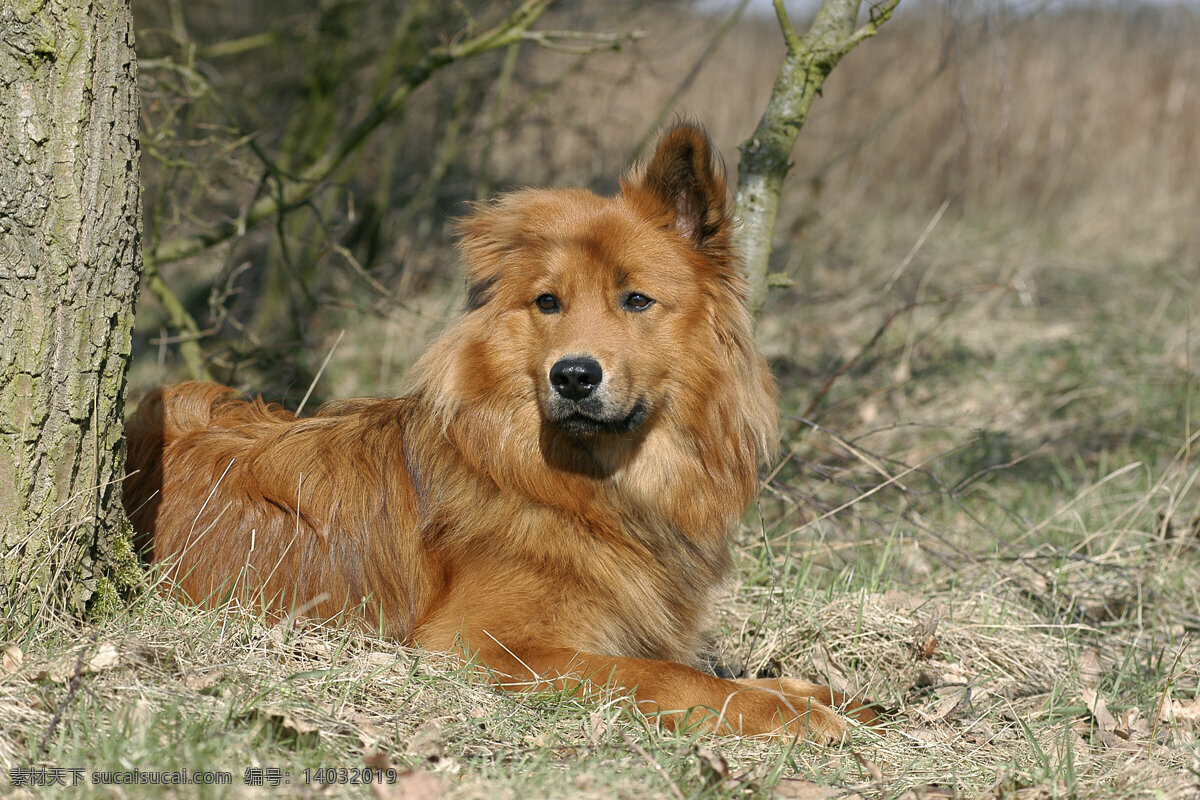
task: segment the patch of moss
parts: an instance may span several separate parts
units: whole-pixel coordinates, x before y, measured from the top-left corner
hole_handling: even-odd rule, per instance
[[[111,549],[108,555],[110,569],[99,577],[95,590],[87,605],[87,615],[90,619],[99,620],[111,618],[124,609],[145,590],[144,571],[132,544],[132,527],[127,521],[122,524],[121,530],[111,543]]]

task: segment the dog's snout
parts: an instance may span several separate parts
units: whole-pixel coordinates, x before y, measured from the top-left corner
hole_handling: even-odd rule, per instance
[[[558,360],[551,368],[549,374],[551,385],[560,396],[572,401],[579,401],[588,397],[603,379],[603,372],[599,362],[589,357],[567,357]]]

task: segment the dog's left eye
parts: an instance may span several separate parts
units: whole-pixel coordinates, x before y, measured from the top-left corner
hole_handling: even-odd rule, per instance
[[[643,311],[653,305],[655,300],[643,294],[637,293],[630,293],[622,299],[621,304],[624,309],[631,311]]]
[[[555,313],[560,310],[560,305],[558,299],[552,294],[547,293],[538,296],[535,300],[534,303],[541,312],[546,314]]]

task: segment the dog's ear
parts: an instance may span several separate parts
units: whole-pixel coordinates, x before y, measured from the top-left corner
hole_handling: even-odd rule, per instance
[[[691,242],[698,249],[714,255],[728,251],[732,220],[722,161],[704,130],[694,124],[682,123],[666,131],[661,137],[650,160],[622,179],[622,193],[642,214],[666,227],[672,228]]]
[[[514,203],[511,195],[504,195],[491,202],[471,204],[467,215],[456,220],[454,230],[458,237],[457,247],[465,267],[466,289],[465,310],[473,311],[486,305],[495,294],[496,286],[504,269],[505,257],[522,242],[525,236],[520,227],[519,203]]]

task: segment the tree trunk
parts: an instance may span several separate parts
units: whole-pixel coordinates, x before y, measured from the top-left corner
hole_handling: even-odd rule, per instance
[[[124,460],[122,399],[141,264],[138,139],[138,103],[131,9],[128,0],[0,0],[0,439],[0,616],[7,625],[22,625],[48,609],[77,613],[110,605],[136,580],[119,493]]]

